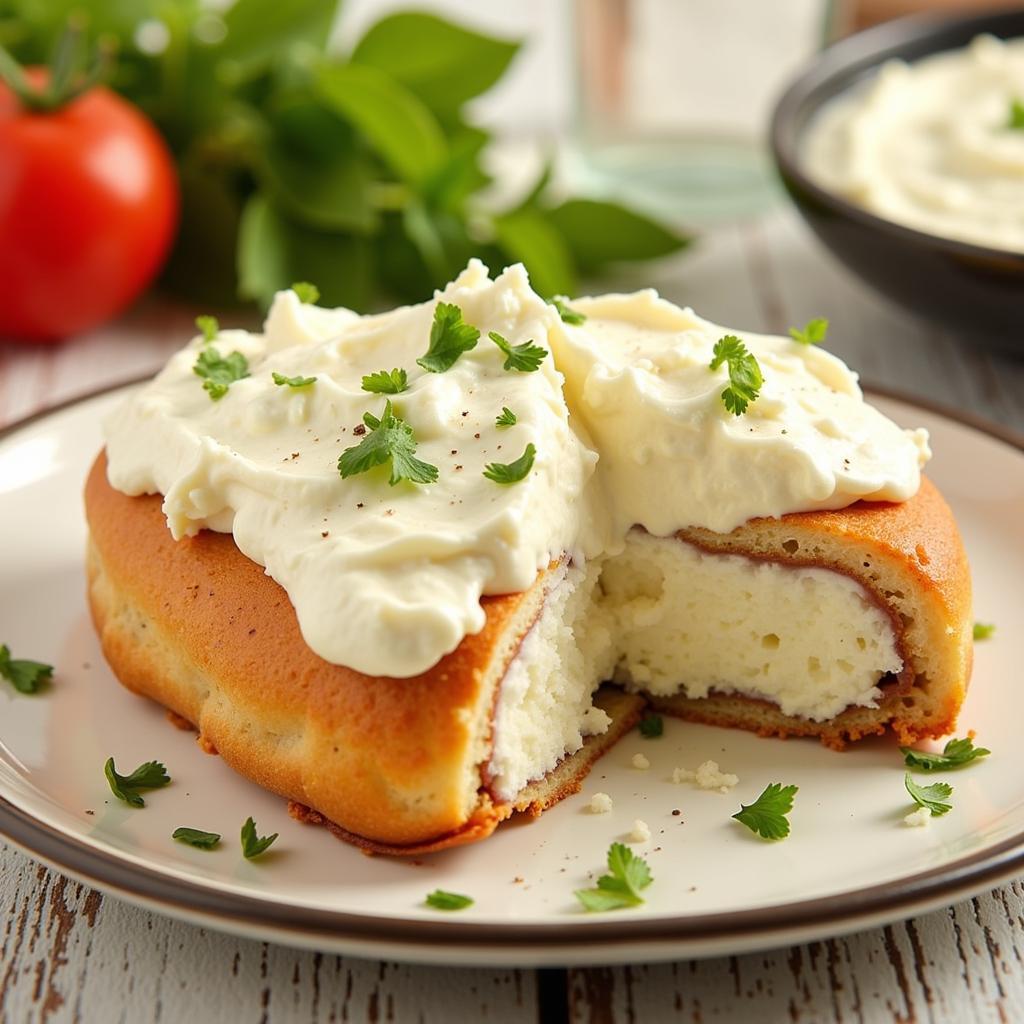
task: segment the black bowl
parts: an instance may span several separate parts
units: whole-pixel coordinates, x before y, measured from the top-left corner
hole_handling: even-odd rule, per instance
[[[896,58],[910,62],[938,52],[963,47],[979,34],[987,33],[1004,38],[1024,36],[1024,9],[954,19],[932,15],[911,16],[861,32],[826,49],[788,88],[776,105],[771,122],[771,147],[781,179],[804,218],[827,247],[863,280],[892,300],[919,315],[1001,346],[1024,352],[1024,255],[943,238],[905,227],[875,215],[814,183],[803,170],[800,148],[805,129],[824,103],[873,76],[884,62]]]

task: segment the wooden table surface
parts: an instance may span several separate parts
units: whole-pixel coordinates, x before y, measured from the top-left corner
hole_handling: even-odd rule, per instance
[[[1019,882],[939,912],[861,934],[766,953],[650,966],[534,971],[412,966],[313,953],[233,937],[165,918],[80,886],[0,844],[0,1021],[248,1022],[327,1021],[469,1022],[640,1022],[668,1020],[737,1022],[920,1021],[925,1022],[1024,1021],[1024,889]],[[825,254],[790,213],[778,210],[759,222],[709,232],[693,250],[657,269],[654,277],[663,294],[721,323],[776,333],[821,314],[833,321],[827,345],[860,371],[864,380],[983,415],[1024,432],[1024,361],[989,353],[896,311],[877,299]],[[189,334],[193,312],[152,301],[114,326],[54,349],[0,348],[0,425],[62,400],[154,370]]]

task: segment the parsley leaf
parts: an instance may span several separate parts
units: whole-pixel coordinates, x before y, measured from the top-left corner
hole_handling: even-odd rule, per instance
[[[739,338],[733,335],[725,335],[716,342],[713,351],[713,358],[708,368],[715,371],[723,362],[727,364],[730,385],[722,391],[721,396],[726,409],[738,417],[746,411],[749,402],[756,400],[764,381],[757,361]]]
[[[517,424],[517,418],[516,414],[506,407],[503,407],[501,414],[497,417],[495,422],[497,427],[505,427]]]
[[[53,666],[32,660],[11,658],[9,649],[6,644],[0,644],[0,676],[10,682],[18,692],[25,694],[36,694],[43,683],[51,681],[54,670]]]
[[[642,736],[646,738],[656,738],[662,736],[664,727],[662,716],[652,713],[644,716],[639,723],[638,727]]]
[[[193,368],[194,373],[204,379],[203,386],[213,401],[219,401],[227,392],[231,383],[249,376],[248,364],[245,356],[236,351],[225,358],[214,348],[209,346],[201,351]]]
[[[407,390],[408,386],[407,375],[404,369],[395,368],[390,371],[382,370],[362,377],[362,390],[372,393],[383,394],[398,394]]]
[[[439,373],[447,371],[463,353],[474,348],[480,336],[479,330],[463,321],[461,308],[454,304],[438,302],[434,314],[427,353],[416,361],[419,365],[429,372]]]
[[[513,346],[498,332],[491,331],[488,336],[506,356],[503,367],[507,371],[533,372],[539,369],[543,360],[548,354],[546,349],[533,344],[532,340]]]
[[[570,308],[567,304],[568,300],[565,296],[556,296],[551,300],[551,304],[556,308],[563,322],[572,325],[581,325],[586,321],[587,317],[583,314]]]
[[[320,292],[316,285],[304,281],[294,283],[290,288],[296,295],[301,303],[306,304],[316,304],[319,300],[320,296]]]
[[[975,622],[973,626],[973,639],[976,641],[983,641],[992,637],[996,629],[995,624],[988,624],[979,622]]]
[[[483,476],[499,484],[510,484],[518,482],[524,479],[533,467],[536,454],[536,449],[533,443],[528,443],[522,456],[508,464],[494,463],[487,464],[483,472]]]
[[[940,782],[927,786],[921,786],[915,783],[908,771],[905,775],[905,786],[907,791],[918,806],[929,809],[934,817],[946,814],[953,806],[945,801],[952,795],[953,789],[949,784]]]
[[[134,807],[142,807],[146,804],[138,790],[161,788],[165,786],[171,781],[163,764],[156,761],[145,762],[125,777],[116,772],[114,757],[109,757],[104,766],[104,773],[113,794],[119,799]]]
[[[1024,101],[1017,97],[1011,99],[1009,115],[1006,128],[1013,130],[1024,130]]]
[[[208,315],[200,315],[195,318],[195,324],[197,328],[201,333],[206,343],[212,342],[219,333],[219,323],[216,317]]]
[[[783,786],[779,783],[773,783],[768,785],[752,805],[741,805],[741,810],[732,816],[764,839],[773,840],[785,838],[790,833],[790,825],[786,815],[792,810],[794,797],[798,790],[796,785]]]
[[[596,888],[576,890],[575,894],[585,909],[591,912],[598,912],[639,905],[645,901],[640,892],[649,886],[653,880],[646,860],[636,855],[624,844],[616,842],[609,847],[607,858],[609,873],[599,877]]]
[[[371,429],[358,445],[346,449],[338,459],[338,469],[342,478],[359,474],[390,461],[391,465],[390,485],[395,485],[402,479],[421,484],[436,482],[438,475],[438,468],[414,457],[417,445],[412,428],[394,413],[391,402],[387,400],[382,417],[378,419],[370,413],[363,414],[364,424]]]
[[[472,905],[474,901],[471,897],[438,889],[437,889],[427,895],[425,899],[426,905],[436,909],[448,911],[460,910]]]
[[[257,836],[255,823],[251,815],[242,826],[240,835],[243,855],[247,859],[251,859],[265,852],[278,837],[278,833],[262,837]]]
[[[926,771],[948,769],[963,766],[977,759],[990,755],[991,751],[986,748],[975,747],[971,737],[949,740],[942,753],[915,750],[907,747],[900,747],[908,767]]]
[[[281,386],[287,386],[291,388],[302,388],[310,385],[317,381],[317,376],[308,377],[296,376],[291,378],[277,372],[272,372],[272,377],[276,385]]]
[[[197,848],[204,849],[213,849],[220,841],[221,835],[187,827],[178,827],[172,833],[172,838]]]
[[[829,326],[829,319],[822,317],[810,319],[802,329],[790,328],[789,333],[793,340],[806,345],[819,344],[825,340]]]

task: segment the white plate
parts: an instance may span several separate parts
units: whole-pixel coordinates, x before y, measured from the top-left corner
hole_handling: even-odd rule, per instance
[[[837,754],[811,741],[779,741],[667,719],[664,738],[647,741],[634,732],[597,765],[582,791],[533,822],[509,822],[486,842],[413,861],[366,857],[321,829],[292,822],[281,800],[245,781],[198,748],[191,734],[170,727],[161,708],[124,692],[104,663],[83,602],[81,483],[100,444],[99,419],[124,395],[122,391],[89,398],[15,427],[0,439],[0,637],[16,655],[55,663],[58,672],[48,692],[29,698],[0,685],[0,832],[37,858],[102,889],[170,914],[238,933],[356,955],[463,964],[543,964],[636,961],[731,953],[855,930],[960,899],[1024,871],[1024,747],[1018,739],[1024,704],[1018,671],[1024,623],[1024,449],[932,411],[887,398],[878,402],[897,421],[930,428],[937,455],[929,471],[956,511],[974,569],[977,618],[998,624],[996,638],[978,646],[974,679],[959,733],[973,728],[994,756],[946,777],[955,787],[953,812],[923,828],[906,828],[902,760],[893,741],[869,741]],[[623,839],[637,817],[649,824],[653,840],[635,849],[647,856],[655,878],[644,907],[590,916],[577,906],[572,890],[592,883],[611,840]],[[771,781],[800,785],[789,840],[764,843],[729,817]],[[166,762],[174,784],[148,795],[145,809],[132,809],[111,797],[102,764],[112,754],[123,771],[153,757]],[[729,796],[670,782],[674,766],[693,767],[711,757],[741,778]],[[262,832],[281,832],[273,851],[257,862],[241,858],[237,830],[249,814]],[[179,824],[220,832],[225,841],[208,853],[174,843],[169,834]],[[474,896],[472,908],[447,914],[424,907],[423,896],[438,887]],[[599,789],[612,795],[615,810],[602,816],[586,812],[589,795]],[[641,750],[651,760],[648,772],[631,767],[631,757]]]

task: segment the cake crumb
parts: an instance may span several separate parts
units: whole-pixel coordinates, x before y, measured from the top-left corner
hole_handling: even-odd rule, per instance
[[[629,833],[628,840],[633,843],[645,843],[651,840],[651,833],[649,827],[644,821],[638,819],[634,821],[632,831]]]
[[[905,825],[912,827],[924,827],[930,824],[930,820],[932,816],[931,811],[925,807],[919,807],[918,809],[906,815],[903,820]]]
[[[699,765],[695,771],[677,767],[673,769],[672,781],[677,784],[689,781],[695,782],[699,788],[707,790],[717,790],[722,793],[727,793],[739,783],[738,775],[722,772],[717,762],[713,760],[708,760]]]
[[[611,812],[613,805],[612,799],[607,793],[601,792],[597,792],[591,798],[589,804],[589,812],[597,814]]]
[[[641,770],[648,770],[650,767],[650,761],[643,753],[636,753],[632,759],[632,764],[634,768]]]

